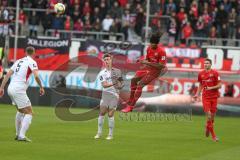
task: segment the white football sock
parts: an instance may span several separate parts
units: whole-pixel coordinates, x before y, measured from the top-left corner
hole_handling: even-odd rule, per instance
[[[32,115],[29,114],[25,114],[25,115],[22,121],[22,125],[20,131],[19,137],[24,138],[25,138],[26,131],[27,131],[31,123],[32,119]]]
[[[17,111],[15,119],[16,135],[17,137],[20,133],[20,130],[22,121],[24,116],[24,114]]]
[[[114,117],[108,117],[109,127],[109,135],[112,136],[113,136],[114,122]]]
[[[98,134],[102,135],[100,134],[102,134],[102,129],[104,121],[104,116],[99,116],[98,119]]]

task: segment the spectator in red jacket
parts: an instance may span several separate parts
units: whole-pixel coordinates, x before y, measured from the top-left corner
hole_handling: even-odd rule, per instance
[[[21,8],[19,15],[19,32],[21,36],[22,32],[22,29],[24,25],[26,22],[26,16],[23,10]]]
[[[183,27],[182,32],[182,43],[184,43],[185,45],[186,41],[187,40],[192,36],[193,30],[190,23],[188,21],[187,24]]]

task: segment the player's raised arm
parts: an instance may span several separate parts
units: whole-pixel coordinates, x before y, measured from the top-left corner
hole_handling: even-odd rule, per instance
[[[125,85],[123,80],[121,71],[119,70],[118,69],[118,73],[117,84],[114,86],[118,89],[122,89],[124,86]]]
[[[0,96],[1,98],[4,94],[4,88],[9,79],[14,72],[14,71],[10,69],[5,76],[2,82],[0,89]]]

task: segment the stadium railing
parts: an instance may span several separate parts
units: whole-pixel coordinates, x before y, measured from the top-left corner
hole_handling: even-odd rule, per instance
[[[63,34],[64,37],[79,38],[85,38],[83,37],[92,38],[90,37],[100,40],[107,39],[104,37],[108,37],[109,40],[114,40],[112,41],[119,40],[123,40],[121,41],[125,40],[125,35],[123,33],[119,33],[103,32],[87,31],[82,31],[66,30],[62,30],[48,29],[47,31],[47,35],[51,34],[49,35],[53,36],[57,32],[61,34]]]

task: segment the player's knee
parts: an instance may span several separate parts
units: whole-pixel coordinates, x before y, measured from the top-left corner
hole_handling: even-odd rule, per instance
[[[100,111],[99,116],[105,116],[105,112],[101,112]]]
[[[114,116],[114,114],[113,113],[109,113],[108,116],[110,118]]]
[[[142,82],[139,82],[138,84],[138,88],[142,88],[146,85]]]
[[[132,78],[131,80],[131,84],[136,84],[138,81],[138,79],[136,78]]]

